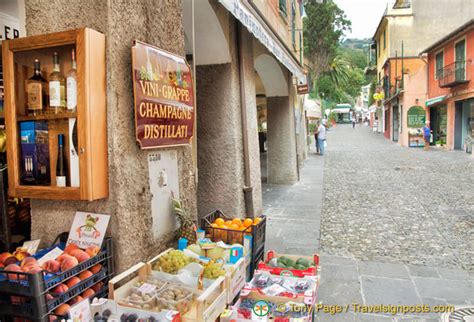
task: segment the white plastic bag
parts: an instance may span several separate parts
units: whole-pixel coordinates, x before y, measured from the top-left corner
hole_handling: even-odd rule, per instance
[[[324,144],[324,148],[327,148],[327,141],[325,139]]]

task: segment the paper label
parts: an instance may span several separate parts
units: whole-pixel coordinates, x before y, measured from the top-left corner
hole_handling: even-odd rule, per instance
[[[263,293],[270,296],[277,296],[277,295],[288,291],[287,289],[283,287],[278,284],[272,284],[272,285],[262,290]]]
[[[142,293],[143,294],[148,294],[154,292],[156,290],[156,286],[151,284],[145,283],[144,284],[140,286],[137,290],[137,291]]]
[[[37,261],[40,266],[42,266],[46,261],[55,259],[63,253],[63,252],[64,251],[57,247],[55,247],[55,248],[46,254]]]
[[[21,248],[24,248],[29,254],[34,255],[36,252],[38,248],[40,243],[40,239],[35,239],[37,240],[26,241]]]
[[[104,239],[110,217],[109,215],[91,213],[81,212],[76,212],[73,223],[70,230],[68,238],[67,244],[73,243],[77,244],[81,248],[86,248],[94,245],[100,248]]]
[[[42,110],[43,106],[42,105],[42,84],[39,82],[32,82],[34,83],[30,83],[27,85],[28,105],[28,109],[31,110]]]
[[[89,299],[84,299],[84,300],[71,307],[69,311],[69,315],[73,322],[86,322],[93,321],[91,309]]]
[[[50,81],[49,84],[50,105],[51,106],[61,106],[61,89],[60,82],[58,81]]]
[[[67,77],[66,83],[67,89],[67,109],[69,110],[73,110],[77,105],[77,82],[75,78],[70,76],[71,77]]]
[[[56,179],[56,186],[61,187],[66,187],[66,177],[64,176],[57,176]]]

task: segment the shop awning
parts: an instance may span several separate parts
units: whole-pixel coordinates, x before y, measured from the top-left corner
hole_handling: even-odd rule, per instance
[[[322,118],[321,105],[319,100],[314,100],[309,98],[309,94],[308,96],[306,93],[304,103],[304,108],[306,112],[306,117],[309,119],[320,119]]]
[[[336,113],[342,113],[340,114],[348,113],[350,112],[350,108],[335,108],[331,110],[331,112]]]
[[[443,101],[447,98],[447,95],[441,95],[443,96],[434,97],[436,98],[429,99],[425,102],[425,106],[428,107],[434,105]]]
[[[306,74],[302,68],[296,61],[279,39],[275,36],[268,26],[258,17],[253,13],[251,9],[240,0],[219,0],[219,2],[241,22],[248,30],[251,33],[269,50],[279,62],[283,65],[297,78],[299,83],[306,84],[307,82]]]

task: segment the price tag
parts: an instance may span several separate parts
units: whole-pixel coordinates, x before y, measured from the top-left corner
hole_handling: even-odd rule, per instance
[[[40,243],[40,239],[35,239],[37,240],[26,241],[21,248],[24,248],[29,254],[34,255],[36,252],[38,248]]]
[[[84,300],[71,307],[69,311],[69,315],[73,322],[86,322],[93,321],[91,309],[89,299],[84,299]]]
[[[40,266],[42,266],[46,261],[55,259],[63,253],[63,251],[59,248],[57,247],[55,248],[42,257],[37,261]]]
[[[156,290],[156,286],[151,284],[145,283],[144,284],[140,286],[137,290],[143,294],[148,294],[154,292]]]

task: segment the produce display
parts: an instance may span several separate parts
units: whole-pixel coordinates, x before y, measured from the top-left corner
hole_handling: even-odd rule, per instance
[[[246,286],[247,289],[255,289],[264,294],[271,296],[279,296],[283,297],[296,298],[299,296],[307,296],[306,291],[313,291],[317,286],[315,281],[310,278],[297,278],[285,276],[279,276],[271,275],[265,271],[254,275],[253,279]]]
[[[175,285],[156,279],[154,280],[148,280],[145,282],[139,282],[135,283],[134,287],[129,290],[125,298],[119,299],[116,303],[125,306],[150,311],[159,312],[163,310],[170,310],[185,313],[189,308],[190,303],[193,297],[193,292],[185,287],[179,285]]]
[[[190,215],[185,211],[182,201],[179,199],[171,199],[172,203],[175,213],[177,219],[179,223],[179,228],[177,232],[178,238],[183,238],[187,239],[189,243],[195,243],[197,239],[196,229],[196,225],[194,221]]]
[[[96,246],[91,246],[85,249],[81,249],[75,244],[68,244],[65,248],[63,253],[55,259],[48,260],[40,266],[36,258],[32,257],[29,253],[21,249],[16,251],[12,254],[8,253],[4,253],[0,254],[0,267],[3,267],[5,271],[20,272],[33,274],[42,271],[53,274],[60,272],[66,271],[71,269],[80,263],[90,259],[99,253],[100,249]],[[10,280],[21,279],[25,278],[25,276],[16,274],[8,274],[7,276]]]
[[[223,263],[215,263],[217,262],[211,260],[204,266],[203,277],[205,278],[212,279],[216,279],[221,276],[225,276],[226,272],[223,267]]]
[[[216,218],[214,222],[211,225],[211,227],[231,230],[244,231],[251,231],[252,227],[253,226],[257,225],[263,220],[259,217],[253,218],[255,219],[249,218],[243,219],[243,220],[239,218],[234,218],[231,220],[226,220],[223,218]]]
[[[196,262],[196,259],[185,255],[182,251],[178,250],[171,250],[171,251],[162,256],[158,258],[158,261],[154,264],[153,268],[154,270],[161,271],[172,274],[177,274],[179,270],[187,265],[192,262]]]
[[[271,267],[286,268],[304,270],[315,265],[312,263],[307,259],[303,258],[299,258],[295,261],[287,257],[283,256],[277,258],[273,258],[266,263]]]

